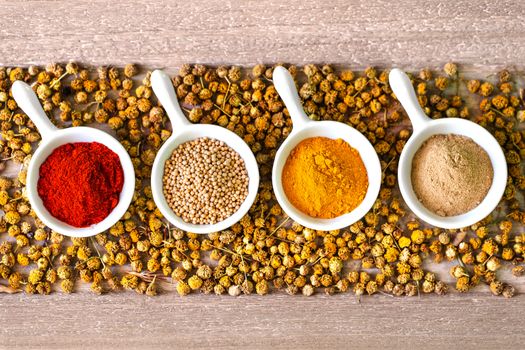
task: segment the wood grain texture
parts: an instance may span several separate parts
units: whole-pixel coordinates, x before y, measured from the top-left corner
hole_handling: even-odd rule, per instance
[[[251,0],[239,1],[217,0],[169,1],[114,1],[108,0],[80,1],[16,1],[1,3],[2,17],[0,33],[0,63],[45,63],[72,59],[95,64],[124,64],[131,61],[159,67],[177,66],[185,62],[240,64],[244,65],[262,62],[316,63],[327,62],[354,66],[371,65],[397,65],[405,67],[423,66],[443,63],[450,60],[485,65],[522,65],[525,49],[522,44],[525,31],[525,1],[457,0],[425,1],[415,0],[389,1],[385,0],[331,1],[307,0],[269,1]]]
[[[330,297],[320,296],[312,298],[277,295],[261,297],[256,296],[224,297],[197,295],[182,298],[172,295],[164,295],[154,298],[140,297],[127,293],[102,296],[76,294],[66,297],[57,294],[45,297],[11,296],[0,298],[0,346],[10,349],[14,347],[70,348],[160,348],[201,349],[205,348],[228,349],[232,348],[315,349],[348,348],[429,349],[435,348],[488,349],[523,348],[524,337],[520,307],[524,305],[525,297],[521,296],[510,301],[496,298],[487,303],[486,295],[471,294],[467,297],[457,295],[445,297],[395,298],[379,295],[362,299],[360,304],[351,294]]]
[[[158,67],[172,71],[185,62],[250,65],[261,62],[318,63],[326,62],[353,67],[396,65],[412,69],[425,66],[439,66],[450,60],[462,63],[472,70],[481,69],[493,72],[496,67],[513,66],[522,69],[525,55],[525,1],[421,1],[417,0],[381,1],[285,1],[227,1],[221,0],[129,2],[102,0],[77,2],[61,0],[51,1],[18,1],[0,2],[0,65],[12,65],[74,60],[84,63],[114,65],[136,62],[151,68]],[[360,304],[351,294],[329,297],[320,295],[310,298],[274,294],[264,297],[251,296],[238,298],[197,295],[181,298],[172,293],[150,298],[128,293],[94,296],[86,291],[86,284],[74,295],[54,294],[50,296],[0,295],[0,349],[17,347],[70,349],[90,347],[109,348],[291,348],[431,348],[494,349],[523,348],[525,337],[522,324],[525,296],[520,295],[510,301],[490,296],[486,286],[466,295],[454,293],[445,297],[393,298],[382,295],[363,298]],[[512,279],[506,270],[504,280],[512,281],[520,292],[525,292],[525,280]],[[441,264],[437,272],[447,281],[447,264]]]

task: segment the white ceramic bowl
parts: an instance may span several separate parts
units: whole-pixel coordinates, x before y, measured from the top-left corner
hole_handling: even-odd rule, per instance
[[[503,152],[497,141],[486,129],[471,121],[458,118],[447,118],[435,120],[428,118],[420,107],[411,83],[407,75],[399,69],[394,69],[390,72],[389,79],[392,90],[406,111],[413,125],[413,133],[404,148],[401,154],[398,167],[398,180],[401,193],[409,208],[420,218],[430,224],[442,228],[451,229],[467,227],[483,219],[491,213],[498,204],[506,188],[507,176],[507,163]],[[419,201],[413,189],[411,180],[412,160],[416,152],[429,137],[438,134],[454,134],[461,135],[471,138],[486,151],[491,160],[494,174],[492,185],[483,201],[473,209],[466,213],[460,215],[446,217],[440,216],[429,210]]]
[[[348,226],[359,220],[370,210],[378,196],[381,184],[381,168],[379,159],[375,150],[367,138],[355,129],[343,123],[332,121],[313,121],[308,118],[303,109],[292,77],[284,67],[279,66],[274,69],[273,80],[275,87],[288,110],[293,122],[293,129],[276,153],[272,174],[272,182],[274,191],[279,204],[289,217],[302,225],[313,229],[326,231],[340,229]],[[290,153],[302,140],[313,137],[325,137],[333,139],[342,139],[358,151],[366,168],[369,183],[367,192],[362,202],[351,212],[332,219],[313,218],[294,207],[287,198],[282,185],[282,170]]]
[[[161,212],[169,222],[181,229],[189,232],[202,234],[220,231],[226,229],[239,221],[249,210],[257,195],[259,183],[259,172],[257,163],[251,150],[245,142],[235,133],[222,127],[214,125],[192,124],[187,120],[180,108],[171,80],[168,75],[160,70],[155,70],[151,76],[151,83],[154,92],[166,111],[172,125],[173,133],[160,149],[154,161],[151,178],[152,193],[155,202]],[[174,213],[167,203],[163,190],[163,178],[165,162],[169,159],[175,149],[181,144],[202,137],[206,137],[223,141],[240,155],[244,161],[249,178],[248,195],[238,210],[226,219],[215,224],[194,224],[188,223]]]
[[[37,97],[29,85],[20,81],[15,81],[12,87],[12,94],[18,105],[31,119],[38,129],[42,137],[42,141],[32,157],[28,167],[26,187],[28,198],[32,208],[45,225],[62,234],[73,237],[87,237],[95,235],[108,229],[121,219],[130,205],[134,193],[135,181],[135,175],[133,165],[129,156],[125,149],[114,137],[103,131],[88,127],[79,127],[63,129],[58,129],[52,124],[40,105]],[[75,142],[97,142],[105,145],[119,156],[124,176],[124,182],[118,204],[106,218],[100,222],[84,228],[75,227],[61,221],[50,214],[43,204],[37,190],[40,166],[58,146]]]

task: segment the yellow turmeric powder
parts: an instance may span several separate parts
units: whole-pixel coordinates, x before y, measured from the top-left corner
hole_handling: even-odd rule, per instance
[[[313,137],[301,141],[291,152],[285,163],[282,174],[282,183],[284,191],[288,199],[297,209],[314,218],[334,218],[352,211],[364,200],[368,187],[368,175],[363,162],[357,150],[351,147],[348,143],[341,139],[331,139],[324,137]]]

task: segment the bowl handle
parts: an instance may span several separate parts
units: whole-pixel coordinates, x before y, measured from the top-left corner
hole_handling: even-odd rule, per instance
[[[286,68],[280,66],[274,67],[273,76],[273,82],[277,91],[289,112],[293,123],[293,131],[298,130],[311,121],[311,120],[305,113],[300,100],[295,83],[291,75]]]
[[[37,96],[30,86],[23,82],[18,80],[13,83],[11,90],[14,99],[19,107],[25,112],[35,125],[43,139],[51,137],[54,132],[58,130],[56,126],[52,124],[52,123],[43,109]]]
[[[180,108],[173,84],[169,76],[161,70],[155,70],[151,75],[151,86],[156,96],[166,111],[172,125],[174,131],[178,128],[182,128],[191,124],[186,117]]]
[[[412,124],[414,131],[422,129],[426,123],[430,121],[431,119],[427,117],[420,105],[409,77],[401,70],[396,68],[391,70],[389,77],[389,83],[394,93],[408,115]]]

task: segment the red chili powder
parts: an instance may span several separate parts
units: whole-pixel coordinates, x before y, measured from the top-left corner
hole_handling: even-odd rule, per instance
[[[56,148],[40,167],[37,189],[45,207],[54,217],[70,225],[77,227],[87,227],[105,219],[119,202],[119,196],[123,186],[124,179],[123,170],[118,155],[102,144],[95,142],[81,142],[64,144]]]

